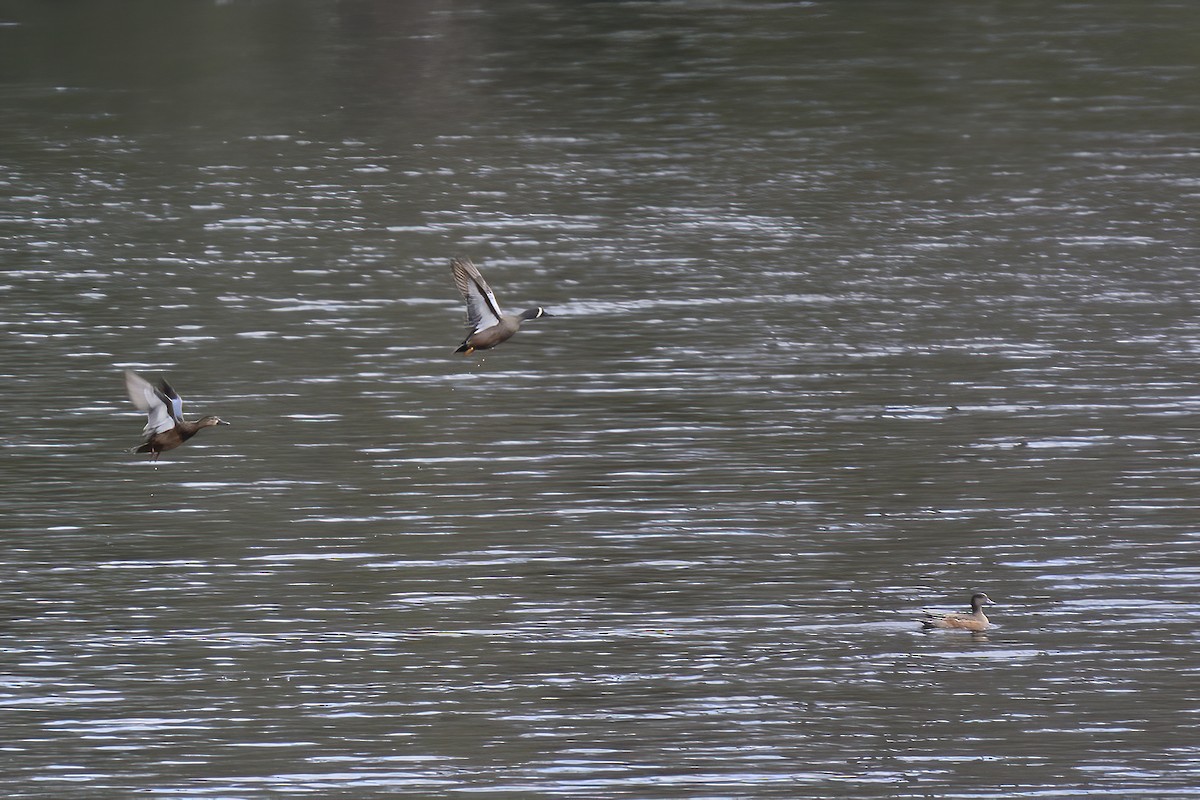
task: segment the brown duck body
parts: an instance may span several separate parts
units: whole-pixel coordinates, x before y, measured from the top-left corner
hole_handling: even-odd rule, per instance
[[[519,331],[522,322],[527,319],[533,319],[545,315],[544,311],[540,308],[524,312],[520,315],[503,315],[496,324],[479,331],[469,334],[456,351],[465,355],[470,355],[473,351],[490,349],[509,339]]]
[[[152,453],[154,461],[163,452],[180,446],[203,428],[223,424],[231,424],[213,416],[207,416],[196,421],[181,420],[176,423],[175,427],[164,432],[151,434],[143,444],[135,448],[134,452],[141,453]]]
[[[230,424],[214,416],[207,416],[195,421],[185,420],[182,415],[182,399],[164,379],[154,385],[131,370],[126,370],[125,377],[127,391],[131,400],[137,408],[147,414],[147,423],[143,431],[143,443],[132,449],[132,453],[152,453],[152,461],[156,461],[162,452],[179,447],[203,428]]]
[[[523,322],[549,315],[540,307],[529,309],[517,315],[505,314],[501,311],[493,292],[482,275],[468,258],[453,258],[450,263],[456,284],[466,303],[470,332],[455,352],[470,355],[473,351],[491,349],[509,339],[518,332]]]
[[[979,632],[989,629],[992,625],[983,611],[983,605],[995,605],[986,594],[978,593],[971,597],[971,613],[944,613],[925,611],[925,615],[921,622],[925,629],[941,628],[946,629],[956,629]]]

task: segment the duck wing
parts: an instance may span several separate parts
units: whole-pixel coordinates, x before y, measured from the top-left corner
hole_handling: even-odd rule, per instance
[[[182,399],[177,393],[164,379],[160,379],[156,392],[161,400],[169,407],[169,412],[171,416],[175,421],[180,422],[183,420],[182,409]]]
[[[156,387],[131,370],[126,370],[125,377],[127,392],[134,405],[148,416],[148,421],[143,431],[143,435],[148,436],[169,431],[175,427],[182,414],[182,401],[170,386],[162,381],[160,387]]]
[[[469,259],[461,258],[452,258],[451,266],[455,281],[467,304],[467,320],[473,333],[499,324],[502,314],[494,294],[481,274]]]

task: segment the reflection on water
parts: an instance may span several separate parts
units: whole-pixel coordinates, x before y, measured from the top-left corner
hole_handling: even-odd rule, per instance
[[[175,8],[11,5],[0,20],[5,142],[4,409],[3,674],[5,796],[425,796],[469,792],[508,796],[877,797],[1189,796],[1200,785],[1195,658],[1195,301],[1189,162],[1196,67],[1193,9],[1158,1],[993,16],[974,7],[877,11],[872,4],[669,5],[217,4]],[[151,463],[125,455],[144,422],[124,398],[121,367],[168,374],[188,389],[188,414],[217,413],[234,424]],[[451,253],[471,255],[514,305],[542,304],[556,315],[481,358],[455,358],[463,313],[446,264]],[[920,608],[955,605],[978,588],[998,599],[987,635],[920,631]]]

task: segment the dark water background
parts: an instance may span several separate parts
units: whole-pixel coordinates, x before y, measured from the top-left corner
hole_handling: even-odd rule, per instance
[[[322,2],[0,2],[0,378],[0,509],[0,789],[6,798],[511,797],[863,798],[1200,797],[1200,492],[1200,341],[1196,211],[1200,197],[1200,5],[1188,2]],[[157,465],[125,453],[143,424],[123,394],[123,367],[171,377],[192,416],[217,412],[233,426],[206,431]],[[555,313],[481,359],[455,358],[463,314],[446,265],[452,253],[472,256],[511,310],[542,304]],[[985,636],[922,634],[913,621],[923,606],[961,607],[975,588],[991,593],[997,629]]]

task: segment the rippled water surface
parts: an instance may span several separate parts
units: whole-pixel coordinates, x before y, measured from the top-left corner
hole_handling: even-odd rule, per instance
[[[1200,506],[1197,155],[1200,7],[1185,2],[966,3],[193,2],[48,3],[0,1],[2,448],[0,782],[5,798],[510,797],[866,798],[1200,797]],[[155,464],[127,453],[144,421],[124,396],[125,367],[171,378],[192,417],[216,412],[233,425],[205,431]],[[552,312],[491,353],[455,357],[464,315],[447,267],[450,254],[472,256],[511,311],[541,304]],[[915,621],[924,606],[961,608],[976,589],[997,600],[989,634],[923,633]]]

